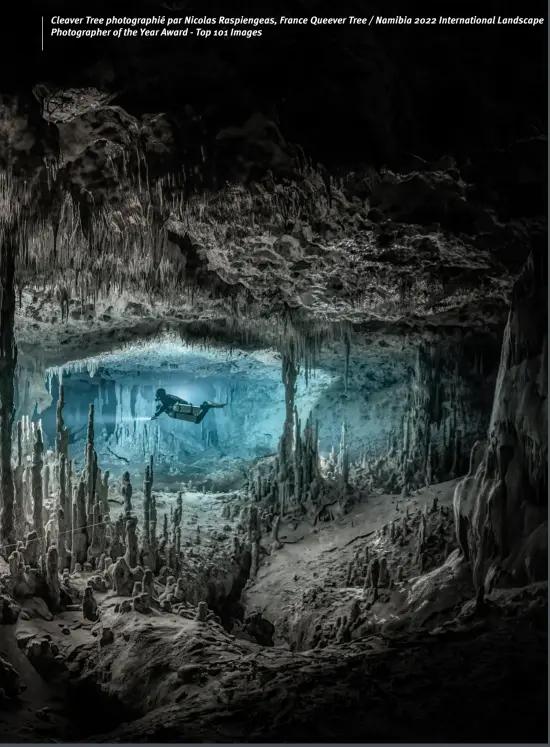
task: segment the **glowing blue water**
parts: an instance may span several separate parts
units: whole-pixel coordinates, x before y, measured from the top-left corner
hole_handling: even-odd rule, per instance
[[[276,451],[285,419],[285,395],[281,375],[281,360],[273,351],[251,352],[193,348],[178,342],[165,341],[153,344],[130,346],[120,351],[77,362],[47,373],[54,402],[41,415],[46,438],[53,446],[55,435],[55,416],[59,378],[63,379],[65,398],[64,418],[71,435],[71,456],[82,463],[89,403],[94,403],[96,449],[100,463],[115,471],[130,468],[142,470],[145,459],[151,454],[166,473],[172,475],[191,470],[207,472],[211,465],[224,460],[250,460]],[[164,415],[150,422],[155,409],[154,392],[160,387],[195,404],[208,400],[228,404],[224,409],[211,410],[200,425],[171,419]],[[297,380],[296,403],[299,415],[303,420],[333,380],[329,374],[317,370],[306,385],[303,375]]]

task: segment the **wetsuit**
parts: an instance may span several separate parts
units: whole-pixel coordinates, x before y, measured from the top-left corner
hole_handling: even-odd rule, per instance
[[[156,419],[160,415],[172,409],[175,404],[189,404],[187,401],[174,395],[165,394],[162,399],[160,404],[157,409],[152,419]]]

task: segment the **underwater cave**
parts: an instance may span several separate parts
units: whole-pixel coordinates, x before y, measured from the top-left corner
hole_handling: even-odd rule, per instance
[[[6,65],[14,81],[0,94],[0,742],[26,742],[458,743],[547,742],[548,504],[547,372],[546,65],[544,24],[434,24],[410,34],[400,16],[380,23],[319,23],[324,5],[316,3],[312,24],[255,23],[254,40],[189,35],[181,45],[145,34],[85,39],[67,21],[67,34],[51,33],[49,17],[34,19],[46,32],[35,66]],[[136,0],[128,14],[161,14],[180,29],[180,3]],[[208,17],[227,11],[218,0],[202,0]]]
[[[94,405],[95,446],[99,463],[115,477],[128,470],[135,479],[141,479],[144,463],[152,456],[156,466],[156,485],[160,487],[192,482],[201,487],[215,487],[220,490],[241,486],[248,467],[254,460],[276,453],[285,422],[285,390],[281,375],[281,357],[273,351],[246,352],[239,350],[188,346],[161,340],[126,347],[121,351],[71,363],[45,371],[45,385],[51,397],[51,404],[41,410],[28,391],[26,399],[27,414],[42,424],[45,448],[55,449],[56,419],[60,382],[64,389],[64,420],[69,432],[69,458],[83,462],[90,404]],[[155,392],[160,388],[197,406],[206,401],[223,404],[223,409],[212,409],[199,424],[173,419],[164,414],[153,422],[152,417],[156,409]],[[334,377],[316,369],[311,372],[306,385],[304,374],[297,376],[295,400],[298,416],[305,420]]]

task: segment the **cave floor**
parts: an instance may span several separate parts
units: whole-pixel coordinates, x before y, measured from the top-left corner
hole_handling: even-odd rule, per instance
[[[266,554],[256,580],[247,584],[243,599],[248,613],[258,610],[276,626],[275,647],[265,647],[223,629],[217,622],[195,623],[192,607],[187,613],[117,614],[113,608],[119,599],[110,592],[96,595],[103,621],[95,625],[84,620],[79,609],[51,617],[41,600],[28,599],[17,625],[0,627],[0,654],[7,654],[26,686],[17,709],[4,713],[0,726],[0,742],[47,742],[60,740],[169,742],[308,741],[510,741],[537,741],[546,727],[546,630],[547,590],[544,584],[530,590],[497,592],[485,616],[459,610],[467,596],[454,593],[446,608],[456,610],[438,625],[425,626],[421,617],[415,630],[399,631],[387,627],[322,649],[307,647],[308,636],[297,635],[296,617],[302,614],[325,623],[365,592],[341,579],[357,548],[368,542],[373,550],[384,541],[382,526],[437,502],[449,512],[456,481],[424,488],[407,498],[376,494],[330,523],[282,525],[279,537],[284,546],[269,555],[269,538],[264,538]],[[185,493],[182,544],[198,563],[210,562],[217,553],[221,563],[238,524],[240,494]],[[49,635],[68,664],[58,679],[36,670],[16,642]],[[387,595],[370,613],[388,621],[403,589]],[[97,684],[111,701],[109,705],[81,689],[83,680]],[[321,587],[327,592],[317,602],[300,605],[305,592]],[[158,494],[159,516],[176,498],[176,492]],[[113,629],[114,641],[101,647],[99,640],[102,623]],[[75,704],[75,698],[98,717],[90,721]],[[518,726],[518,712],[532,713],[522,732]],[[303,648],[291,651],[278,629]],[[72,580],[78,588],[86,586],[87,573]],[[232,504],[231,519],[221,516],[225,504]],[[408,594],[414,596],[414,579],[409,579]]]
[[[284,526],[278,535],[284,546],[265,559],[253,584],[246,591],[245,601],[248,612],[259,611],[279,629],[287,630],[287,619],[294,614],[296,599],[303,591],[312,587],[339,586],[337,582],[361,544],[375,548],[379,541],[373,535],[385,525],[393,521],[397,522],[407,514],[411,515],[427,504],[431,506],[436,497],[440,506],[451,507],[457,479],[415,491],[410,497],[404,498],[393,495],[376,493],[352,507],[348,513],[330,522],[318,522],[313,529],[309,523],[304,522],[292,527]],[[356,589],[356,594],[362,594],[362,590]],[[279,639],[277,643],[284,645],[284,641]]]

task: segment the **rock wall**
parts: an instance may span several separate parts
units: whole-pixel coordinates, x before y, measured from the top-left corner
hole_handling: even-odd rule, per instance
[[[483,437],[488,425],[497,369],[497,355],[494,340],[488,338],[482,341],[471,341],[454,348],[438,345],[423,345],[418,347],[415,368],[408,394],[408,399],[401,432],[405,481],[416,484],[439,482],[465,474],[468,468],[468,455],[476,440]]]
[[[511,308],[505,334],[487,442],[477,443],[472,451],[468,476],[457,486],[454,503],[457,532],[462,551],[471,563],[476,585],[488,591],[495,585],[519,585],[548,578],[547,559],[548,474],[547,395],[547,257],[542,252],[531,254],[514,286]]]
[[[496,334],[477,336],[471,334],[451,344],[442,337],[437,341],[420,344],[415,350],[411,344],[408,356],[395,352],[395,367],[376,358],[368,359],[350,369],[348,387],[340,377],[325,391],[313,411],[314,418],[319,421],[320,451],[322,456],[338,449],[341,433],[342,423],[346,423],[348,456],[359,468],[369,471],[375,482],[391,491],[400,491],[404,486],[413,489],[467,474],[470,452],[475,442],[485,436],[489,424],[498,366],[500,341]]]

